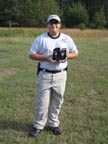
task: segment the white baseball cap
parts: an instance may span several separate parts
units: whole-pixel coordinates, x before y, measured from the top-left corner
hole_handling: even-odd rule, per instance
[[[61,20],[59,16],[54,14],[52,15],[50,15],[47,20],[47,22],[48,22],[53,19],[58,20],[56,21],[61,22]]]

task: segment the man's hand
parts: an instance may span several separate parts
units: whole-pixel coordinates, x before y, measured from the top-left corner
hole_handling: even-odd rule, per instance
[[[63,60],[59,60],[59,63],[65,63],[67,61],[67,57]]]
[[[47,56],[47,61],[53,63],[57,63],[57,61],[55,60],[53,60],[53,56],[51,54],[48,58]]]
[[[58,60],[60,61],[53,60],[53,56],[52,55],[48,57],[47,56],[47,61],[51,62],[52,63],[65,63],[67,61],[67,57],[63,60]]]
[[[63,63],[67,61],[67,57],[63,60],[58,60],[60,61],[53,60],[53,56],[52,55],[48,57],[47,56],[47,61],[51,62],[52,63]]]

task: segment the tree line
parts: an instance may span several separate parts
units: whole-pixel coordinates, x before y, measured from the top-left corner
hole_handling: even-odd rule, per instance
[[[48,15],[53,14],[57,14],[61,17],[63,25],[63,27],[76,28],[83,28],[81,29],[88,28],[95,28],[97,29],[108,28],[108,0],[4,0],[0,0],[0,25],[1,27],[5,27],[9,25],[10,22],[11,26],[24,27],[45,27],[47,23],[47,19]]]

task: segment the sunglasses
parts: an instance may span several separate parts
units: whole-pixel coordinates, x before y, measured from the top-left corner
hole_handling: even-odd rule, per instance
[[[48,22],[49,25],[58,24],[60,23],[56,20],[52,20]]]

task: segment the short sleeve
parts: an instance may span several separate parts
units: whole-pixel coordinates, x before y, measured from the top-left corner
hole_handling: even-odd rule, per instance
[[[29,52],[29,54],[33,54],[38,53],[39,46],[39,42],[38,37],[37,40],[36,38],[34,42],[33,42]]]
[[[75,43],[71,37],[67,38],[69,39],[68,48],[69,48],[69,52],[72,52],[75,53],[73,52],[78,53],[78,51],[77,47]]]

